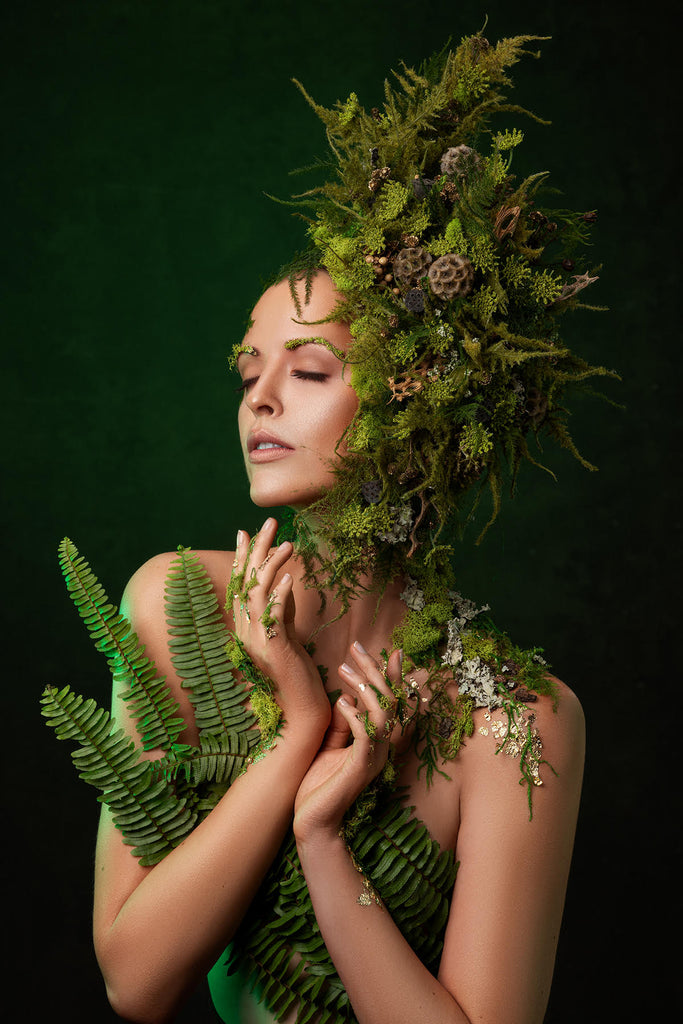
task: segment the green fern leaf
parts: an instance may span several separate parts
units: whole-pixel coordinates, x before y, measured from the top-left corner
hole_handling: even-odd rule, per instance
[[[278,1020],[283,1018],[282,1005],[289,1009],[296,998],[298,1005],[297,1024],[327,1016],[337,1024],[351,1024],[355,1019],[347,995],[321,937],[292,836],[260,889],[248,920],[244,922],[229,953],[229,970],[244,969],[254,987],[259,987],[268,1001],[268,993],[286,989],[287,1000],[267,1004]],[[360,825],[350,843],[355,857],[413,949],[433,973],[438,967],[457,867],[451,852],[441,851],[420,821],[412,817],[414,808],[406,807],[394,796],[380,813]],[[302,962],[293,970],[299,956]]]
[[[98,651],[105,655],[113,675],[114,684],[121,683],[124,687],[123,696],[130,704],[145,750],[160,747],[169,750],[186,725],[179,713],[179,707],[166,686],[164,678],[159,678],[154,665],[144,654],[144,650],[130,624],[111,603],[89,565],[69,538],[64,538],[59,547],[59,560],[69,593]]]
[[[196,822],[196,813],[186,799],[179,799],[165,781],[153,783],[154,762],[142,758],[132,739],[112,721],[108,712],[101,708],[91,699],[85,699],[66,686],[61,690],[48,686],[43,694],[41,712],[59,739],[77,741],[80,745],[71,755],[81,778],[101,790],[100,801],[110,806],[114,821],[141,864],[148,866],[158,862],[191,831]]]
[[[174,667],[184,687],[189,688],[197,725],[201,736],[245,733],[250,747],[259,739],[254,729],[256,719],[246,701],[247,689],[233,676],[232,666],[226,654],[226,645],[230,637],[209,575],[196,554],[181,547],[166,580],[166,616],[170,637],[169,646]]]
[[[258,732],[250,733],[237,731],[216,735],[210,734],[200,737],[200,747],[184,749],[180,758],[172,754],[155,762],[155,769],[158,774],[170,780],[174,780],[181,776],[191,789],[202,787],[209,783],[227,788],[244,770],[253,742],[253,737],[258,738]]]

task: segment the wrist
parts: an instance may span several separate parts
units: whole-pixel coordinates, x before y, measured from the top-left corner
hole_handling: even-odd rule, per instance
[[[333,856],[348,856],[348,847],[341,834],[341,821],[337,823],[306,820],[302,820],[300,816],[295,814],[292,827],[299,855],[302,862],[309,857],[320,856],[330,863]]]
[[[322,716],[316,717],[308,716],[304,718],[295,715],[291,720],[286,714],[283,718],[276,743],[282,742],[288,750],[295,751],[307,760],[307,767],[319,750],[324,738],[327,727],[327,723]]]

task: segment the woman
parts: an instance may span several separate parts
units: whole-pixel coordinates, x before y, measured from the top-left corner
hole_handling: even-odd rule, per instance
[[[296,512],[297,542],[276,543],[277,523],[269,518],[253,539],[240,530],[235,552],[199,552],[217,595],[228,594],[224,620],[254,708],[263,683],[275,717],[248,766],[214,802],[213,809],[152,867],[134,857],[105,803],[97,848],[94,929],[97,953],[113,1008],[129,1021],[166,1021],[215,962],[224,974],[222,951],[234,939],[238,950],[255,915],[267,932],[283,915],[263,912],[259,892],[274,863],[295,859],[313,907],[298,916],[325,941],[319,960],[307,959],[292,939],[277,986],[259,1009],[254,1002],[224,1020],[296,1020],[309,1012],[287,989],[289,976],[313,978],[327,957],[351,1008],[328,1019],[362,1022],[541,1022],[548,998],[578,808],[585,740],[581,706],[569,689],[551,676],[538,652],[520,652],[453,589],[447,529],[473,482],[487,480],[498,508],[502,448],[514,466],[529,453],[525,436],[544,427],[571,448],[558,398],[565,383],[596,373],[560,343],[554,320],[593,279],[572,260],[542,262],[563,232],[575,250],[590,215],[557,214],[561,227],[540,209],[535,176],[515,184],[507,159],[522,133],[496,133],[488,158],[461,141],[503,103],[496,90],[527,39],[504,40],[495,47],[477,35],[418,75],[406,69],[402,105],[389,93],[385,113],[365,114],[354,95],[334,112],[320,109],[342,180],[320,189],[307,272],[298,265],[262,295],[234,358],[243,382],[238,427],[253,500],[258,507],[291,506]],[[166,553],[147,562],[128,583],[121,609],[169,687],[186,725],[177,757],[200,743],[194,705],[178,671],[164,611],[164,586],[174,556]],[[426,827],[431,844],[423,877],[415,864],[405,876],[405,896],[375,888],[383,864],[364,875],[354,828],[402,801]],[[419,906],[439,844],[460,864],[431,958],[400,920],[402,904]],[[136,715],[114,687],[113,716],[134,736]],[[270,975],[251,948],[258,981]],[[147,743],[146,760],[169,754]],[[379,857],[393,864],[389,841]]]
[[[236,565],[255,569],[258,582],[241,610],[237,598],[230,622],[255,662],[273,679],[285,724],[275,746],[234,783],[208,818],[155,868],[140,868],[105,809],[96,853],[95,942],[113,1008],[127,1020],[170,1020],[180,1000],[210,968],[234,934],[292,821],[300,857],[322,934],[360,1021],[541,1021],[548,996],[578,807],[583,758],[583,723],[579,702],[563,685],[557,714],[549,697],[537,703],[537,720],[554,773],[536,795],[531,824],[514,760],[493,757],[494,737],[477,734],[430,787],[417,774],[417,757],[395,727],[400,783],[409,789],[408,801],[442,847],[454,850],[460,863],[438,981],[420,964],[383,907],[358,903],[364,884],[339,833],[345,811],[384,766],[391,738],[383,735],[395,711],[395,698],[378,666],[387,640],[405,612],[401,579],[385,592],[379,604],[371,589],[355,600],[343,618],[318,634],[314,663],[303,647],[319,625],[319,596],[303,584],[302,571],[289,541],[273,549],[277,524],[269,518],[249,549],[249,538],[241,531],[236,552],[201,552],[201,558],[222,594]],[[254,501],[259,506],[312,503],[330,484],[330,462],[357,404],[338,357],[319,343],[285,349],[291,338],[323,336],[344,351],[351,340],[341,324],[302,326],[286,280],[267,291],[256,307],[246,341],[256,354],[239,357],[244,393],[239,415],[240,436]],[[193,711],[169,661],[162,588],[172,555],[161,555],[142,567],[128,584],[122,608],[169,682],[188,722]],[[335,302],[335,289],[328,275],[317,275],[305,316],[315,322],[326,316]],[[274,587],[277,595],[277,636],[269,638],[260,617]],[[331,713],[317,664],[326,666],[329,690],[343,689]],[[381,738],[372,743],[356,711],[367,711]],[[400,679],[400,651],[389,658],[388,677],[395,683]],[[126,704],[115,696],[114,717],[126,721]],[[393,701],[382,709],[373,686]],[[337,613],[331,600],[325,619]],[[184,740],[195,742],[191,725]]]

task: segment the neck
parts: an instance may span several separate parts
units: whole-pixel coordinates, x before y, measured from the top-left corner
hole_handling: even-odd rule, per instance
[[[344,653],[353,642],[358,641],[377,659],[384,648],[390,653],[392,646],[391,637],[394,630],[401,622],[407,609],[400,597],[406,582],[401,578],[388,583],[383,588],[377,587],[372,577],[366,574],[359,577],[359,584],[347,606],[332,590],[320,590],[301,583],[295,594],[297,609],[297,632],[302,643],[314,643],[317,651],[325,650],[332,656],[344,661]],[[321,609],[321,598],[325,604]]]

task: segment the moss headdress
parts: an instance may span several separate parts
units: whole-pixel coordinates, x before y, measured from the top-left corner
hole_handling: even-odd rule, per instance
[[[506,72],[538,37],[520,36],[491,45],[480,33],[435,56],[418,71],[404,66],[393,89],[387,81],[383,109],[364,110],[354,93],[331,109],[321,107],[297,84],[324,124],[331,153],[328,181],[293,199],[296,209],[308,222],[308,247],[278,274],[294,281],[324,266],[342,296],[330,320],[349,322],[354,341],[347,358],[360,407],[345,437],[347,451],[338,468],[336,486],[313,506],[319,533],[333,557],[327,559],[306,543],[302,515],[295,520],[302,552],[307,558],[312,581],[337,590],[346,606],[369,569],[380,583],[400,574],[410,576],[431,604],[449,583],[453,541],[488,488],[493,502],[489,523],[498,515],[506,472],[513,488],[521,460],[536,462],[528,440],[546,433],[591,469],[577,450],[566,427],[565,389],[607,370],[591,366],[568,348],[560,334],[560,317],[580,305],[579,294],[597,278],[584,253],[595,211],[579,213],[544,206],[545,171],[518,180],[510,168],[523,131],[489,126],[494,114],[531,113],[507,102],[504,90],[511,84]],[[424,620],[420,646],[442,634],[443,621],[432,631]]]

